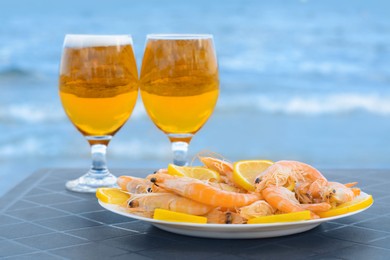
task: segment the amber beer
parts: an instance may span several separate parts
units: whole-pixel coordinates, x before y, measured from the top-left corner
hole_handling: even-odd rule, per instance
[[[199,37],[193,40],[190,36],[177,39],[161,39],[151,36],[147,41],[142,65],[140,82],[141,94],[144,105],[149,115],[158,128],[168,134],[195,134],[205,123],[211,115],[216,104],[219,92],[218,66],[213,44],[212,38],[208,37]]]
[[[136,64],[131,43],[125,41],[118,45],[116,41],[112,46],[110,41],[106,42],[103,38],[88,44],[83,43],[83,46],[78,46],[77,42],[64,47],[60,71],[59,90],[61,100],[66,113],[77,129],[86,136],[112,136],[122,127],[129,117],[133,109],[136,102],[138,91],[138,78]]]

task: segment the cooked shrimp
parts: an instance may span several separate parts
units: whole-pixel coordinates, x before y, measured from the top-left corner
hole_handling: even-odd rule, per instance
[[[354,190],[357,188],[352,189],[343,184],[336,182],[328,182],[328,184],[325,189],[325,196],[328,201],[333,204],[338,205],[347,202],[352,201],[355,197],[356,196]]]
[[[217,208],[216,208],[211,211],[204,216],[207,217],[207,222],[213,224],[242,224],[246,223],[246,219],[245,219],[237,213],[229,210],[224,210]]]
[[[128,202],[129,209],[128,210],[132,212],[144,214],[147,216],[157,208],[159,208],[178,212],[195,215],[205,215],[214,208],[186,198],[185,198],[176,194],[170,193],[149,193],[145,194],[134,194]]]
[[[264,200],[259,200],[249,205],[239,208],[238,212],[242,217],[248,219],[256,217],[271,215],[275,214],[275,209]]]
[[[219,189],[226,191],[236,192],[239,193],[247,193],[247,191],[237,187],[229,185],[230,184],[219,182],[205,182],[212,186]]]
[[[187,198],[212,206],[217,207],[234,208],[249,205],[260,198],[259,194],[241,193],[221,190],[206,183],[196,179],[185,177],[179,177],[166,174],[154,174],[147,177],[152,182],[158,186]]]
[[[149,180],[135,177],[131,176],[119,176],[117,180],[117,184],[119,185],[121,189],[130,193],[138,194],[143,193],[147,193],[154,192],[158,193],[169,192],[161,188],[151,184]]]
[[[349,183],[345,183],[344,185],[347,187],[351,188],[357,185],[359,183],[357,182],[353,182]]]
[[[198,156],[201,162],[208,168],[217,172],[221,175],[221,179],[226,183],[232,186],[235,186],[233,179],[233,166],[230,162],[223,160],[211,157]]]
[[[300,204],[298,200],[295,198],[295,194],[286,188],[282,187],[273,186],[266,188],[261,192],[265,200],[273,207],[285,213],[296,212],[306,210],[311,210],[311,218],[318,218],[318,216],[312,212],[318,212],[330,210],[331,206],[327,203],[309,204]]]
[[[307,164],[301,162],[295,161],[278,161],[269,167],[256,178],[256,189],[259,193],[265,188],[271,186],[279,186],[288,187],[292,190],[296,183],[304,184],[308,183],[310,184],[316,181],[320,181],[327,182],[326,178],[315,168]]]
[[[307,164],[295,161],[278,161],[257,177],[256,191],[261,192],[264,188],[272,186],[280,186],[288,188],[290,190],[294,190],[300,203],[313,203],[324,202],[322,193],[323,189],[328,183],[327,179],[315,168]]]
[[[330,204],[326,202],[320,202],[322,203],[305,204],[300,204],[301,207],[307,210],[309,210],[315,213],[324,212],[330,210],[332,208],[331,204]]]
[[[328,184],[327,180],[326,182],[321,179],[315,181],[310,183],[310,182],[297,183],[296,187],[295,188],[295,192],[299,201],[302,203],[315,203],[324,202],[325,200],[324,191],[328,185]]]

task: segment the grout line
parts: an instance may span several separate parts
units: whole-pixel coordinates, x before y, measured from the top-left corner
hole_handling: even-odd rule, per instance
[[[28,186],[30,188],[28,188],[23,192],[19,193],[19,196],[15,196],[12,203],[10,203],[3,208],[1,212],[5,212],[9,208],[15,204],[15,202],[19,201],[21,199],[29,192],[34,188],[35,188],[35,185],[40,182],[47,177],[47,173],[48,174],[54,170],[49,170],[44,173],[40,174],[43,176],[41,176],[37,179],[36,179],[32,185]],[[31,178],[33,179],[35,179],[31,177],[35,175],[36,174],[32,174],[26,179],[21,183],[23,183]],[[19,187],[19,185],[15,187],[15,188]],[[13,190],[9,191],[12,192],[12,191]]]

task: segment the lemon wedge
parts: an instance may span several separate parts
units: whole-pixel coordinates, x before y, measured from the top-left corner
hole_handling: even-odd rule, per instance
[[[120,205],[126,203],[129,198],[130,198],[130,194],[121,190],[117,188],[98,188],[96,192],[96,197],[102,202],[112,204],[116,204]]]
[[[361,193],[361,195],[360,195],[350,202],[344,203],[336,207],[325,212],[315,213],[318,215],[322,218],[325,218],[344,214],[362,209],[363,209],[370,206],[374,201],[372,195],[369,195],[365,193]]]
[[[168,168],[168,174],[176,176],[187,177],[189,177],[201,180],[207,180],[214,179],[218,181],[220,180],[220,175],[216,171],[203,167],[198,166],[198,167],[177,166],[169,163]]]
[[[155,209],[153,218],[157,220],[169,221],[172,222],[188,222],[193,223],[206,224],[207,222],[207,218],[205,217],[188,214],[162,209]]]
[[[255,178],[261,173],[274,163],[269,160],[241,160],[243,161],[238,161],[234,163],[233,168],[233,180],[236,184],[245,189],[249,191],[254,191],[255,187]]]
[[[311,218],[311,214],[309,210],[305,210],[305,211],[294,212],[290,213],[273,215],[258,217],[250,219],[246,222],[249,224],[258,224],[266,223],[287,222],[291,222],[305,220],[310,220]]]

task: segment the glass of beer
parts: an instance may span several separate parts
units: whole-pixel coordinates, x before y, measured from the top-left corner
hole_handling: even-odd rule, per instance
[[[59,87],[59,94],[64,109],[71,122],[85,137],[91,146],[92,166],[86,174],[75,180],[68,181],[66,185],[67,189],[80,192],[95,192],[98,187],[112,187],[116,185],[116,177],[109,172],[106,163],[106,148],[115,133],[123,126],[130,116],[137,100],[138,92],[138,76],[131,35],[66,35],[64,43],[60,68]]]
[[[219,79],[217,59],[212,35],[188,34],[152,34],[147,36],[146,45],[142,65],[140,80],[141,95],[146,111],[156,126],[166,134],[171,142],[173,154],[173,164],[182,166],[187,164],[187,158],[188,146],[192,138],[206,122],[214,110],[219,94]]]

